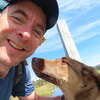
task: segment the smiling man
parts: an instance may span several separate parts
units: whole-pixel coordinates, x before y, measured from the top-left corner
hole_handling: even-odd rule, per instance
[[[60,100],[60,97],[53,97],[51,98],[47,97],[43,97],[39,96],[35,93],[34,88],[31,81],[30,80],[30,76],[28,70],[28,65],[24,63],[26,58],[32,55],[32,54],[44,40],[44,35],[47,30],[54,26],[58,18],[58,6],[56,0],[1,0],[0,3],[0,48],[0,100],[9,100],[9,99],[11,95],[17,96],[21,99],[19,100]],[[19,68],[21,63],[23,66],[23,77],[17,85],[15,85],[16,70]]]

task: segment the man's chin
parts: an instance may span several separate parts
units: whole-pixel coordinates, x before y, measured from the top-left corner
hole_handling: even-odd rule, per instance
[[[11,61],[7,61],[6,59],[5,63],[6,62],[5,64],[3,60],[0,64],[0,79],[4,79],[8,74],[11,68],[17,65],[17,62]]]

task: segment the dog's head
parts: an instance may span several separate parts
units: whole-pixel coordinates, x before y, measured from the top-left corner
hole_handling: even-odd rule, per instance
[[[66,92],[66,89],[71,92],[75,93],[79,94],[77,93],[82,93],[82,91],[85,91],[96,85],[97,85],[98,81],[98,80],[93,68],[86,65],[84,65],[84,64],[72,59],[67,57],[64,57],[59,59],[53,60],[48,60],[40,58],[33,58],[32,63],[33,69],[37,76],[57,85],[65,92]]]
[[[45,79],[45,80],[57,85],[58,85],[58,81],[61,77],[65,77],[65,73],[68,73],[65,71],[67,71],[66,67],[65,69],[64,66],[61,66],[61,62],[62,63],[60,59],[56,60],[48,60],[40,58],[33,58],[32,61],[32,65],[33,69],[37,76],[43,79]]]

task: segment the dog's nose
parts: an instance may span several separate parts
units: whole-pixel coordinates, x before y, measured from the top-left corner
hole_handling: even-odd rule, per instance
[[[41,71],[42,69],[43,71],[44,65],[44,59],[40,58],[32,58],[32,65],[33,69],[36,69]]]

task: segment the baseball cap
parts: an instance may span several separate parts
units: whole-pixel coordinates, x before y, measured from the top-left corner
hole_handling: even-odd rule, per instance
[[[40,5],[40,9],[41,7],[45,13],[47,17],[47,25],[46,29],[49,29],[55,25],[57,21],[59,14],[59,9],[58,4],[56,0],[32,0],[34,4],[35,2],[39,7]],[[9,5],[20,0],[4,0],[0,0],[0,11],[1,11]],[[25,1],[27,0],[22,0],[21,1]]]

